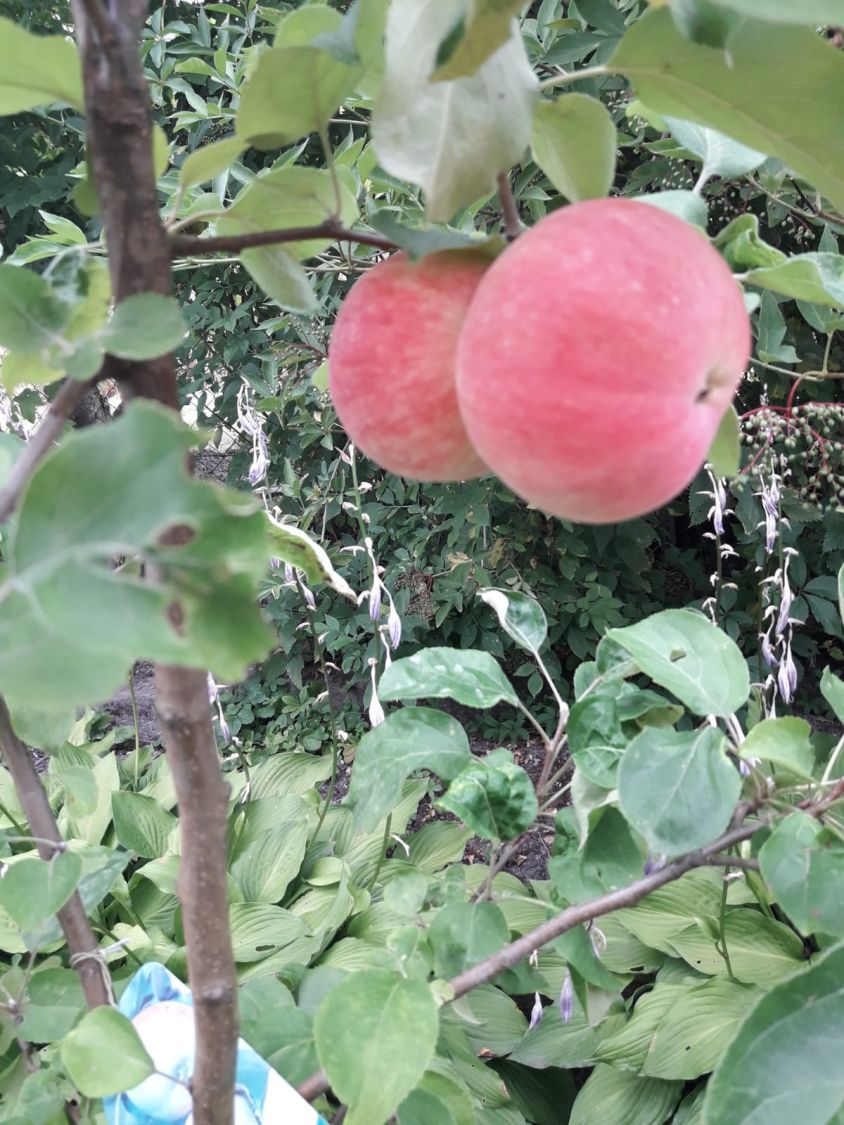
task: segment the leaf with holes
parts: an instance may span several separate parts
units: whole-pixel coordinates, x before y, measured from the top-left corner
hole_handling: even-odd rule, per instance
[[[382,674],[378,687],[379,696],[383,702],[424,698],[449,698],[466,706],[485,709],[503,701],[517,707],[518,697],[495,658],[481,650],[432,647],[423,649],[414,655],[394,661]]]

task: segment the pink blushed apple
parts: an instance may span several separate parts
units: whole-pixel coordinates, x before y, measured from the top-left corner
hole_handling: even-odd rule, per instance
[[[631,200],[605,199],[573,204],[549,215],[505,250],[482,278],[461,330],[457,363],[458,401],[468,437],[482,459],[515,493],[543,511],[569,520],[598,524],[626,520],[662,506],[685,488],[699,469],[748,362],[751,334],[741,290],[722,259],[700,231],[661,209]]]
[[[457,481],[481,475],[488,470],[470,445],[459,413],[455,385],[455,355],[459,333],[469,303],[490,261],[476,252],[449,251],[436,253],[414,263],[401,252],[378,264],[357,281],[344,300],[331,336],[329,351],[329,388],[340,421],[355,446],[382,467],[396,474],[423,481]]]

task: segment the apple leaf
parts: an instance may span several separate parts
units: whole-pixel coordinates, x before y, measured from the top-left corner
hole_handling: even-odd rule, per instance
[[[711,464],[714,475],[723,478],[736,476],[740,468],[740,425],[738,415],[734,407],[730,406],[723,416],[707,455],[707,461]]]
[[[525,5],[525,0],[469,0],[468,10],[459,11],[460,5],[455,5],[457,12],[455,23],[439,46],[436,59],[437,67],[432,76],[432,81],[444,81],[472,75],[496,51],[505,44],[510,37],[514,24],[513,19]]]
[[[275,148],[323,128],[338,105],[353,87],[360,70],[340,61],[328,51],[312,45],[274,47],[261,54],[256,67],[243,89],[236,119],[236,134],[244,143],[263,149]]]
[[[571,202],[606,196],[614,180],[616,155],[617,132],[610,113],[598,99],[571,92],[554,101],[543,101],[536,108],[533,122],[532,149],[534,159],[560,193]]]
[[[0,18],[0,115],[16,114],[57,102],[64,102],[80,110],[83,105],[81,68],[75,44],[64,36],[43,36],[33,34],[9,19]]]
[[[68,1033],[61,1045],[61,1058],[67,1072],[80,1092],[91,1098],[108,1096],[134,1087],[154,1072],[154,1063],[132,1023],[125,1015],[111,1007],[99,1007],[85,1014],[79,1024]]]
[[[749,147],[778,157],[827,196],[839,208],[844,207],[844,139],[838,126],[837,108],[844,100],[844,56],[816,35],[815,31],[747,19],[730,34],[727,50],[688,41],[676,27],[669,11],[661,8],[648,13],[630,28],[608,65],[629,78],[641,100],[656,112],[698,123],[722,132]]]
[[[158,660],[195,667],[212,667],[221,681],[237,680],[273,643],[254,602],[268,554],[265,519],[254,498],[188,477],[184,460],[196,437],[175,415],[151,403],[137,401],[116,422],[71,434],[41,462],[25,493],[4,548],[4,563],[0,576],[0,626],[5,640],[0,651],[0,688],[13,706],[50,707],[57,710],[109,698],[123,682],[127,668],[137,659]],[[152,565],[144,582],[113,564],[116,557],[139,557]],[[176,545],[161,545],[161,535],[176,528],[189,529]],[[181,612],[183,627],[177,630],[171,616],[175,605]],[[42,689],[44,681],[52,684],[49,698]]]
[[[835,308],[844,307],[844,256],[825,252],[811,252],[786,258],[777,264],[751,269],[742,278],[748,283],[793,298]]]
[[[243,141],[236,136],[218,140],[202,147],[189,154],[180,168],[180,187],[182,191],[211,180],[231,166],[241,154],[245,146]]]
[[[781,23],[805,24],[814,27],[827,25],[837,27],[842,24],[842,10],[840,0],[802,0],[798,3],[794,3],[790,0],[764,0],[764,4],[756,0],[709,0],[710,3],[755,19]]]
[[[737,177],[755,169],[766,159],[766,153],[749,148],[713,129],[666,115],[664,121],[671,133],[680,144],[700,160],[703,166],[701,175],[705,180],[712,176]]]
[[[539,84],[526,56],[520,35],[515,33],[471,76],[440,82],[430,81],[438,46],[455,24],[451,0],[440,1],[420,7],[416,0],[393,0],[387,19],[386,74],[373,114],[373,144],[385,171],[421,186],[425,192],[427,215],[433,221],[448,221],[458,209],[494,191],[496,175],[520,160],[529,142],[533,109]]]

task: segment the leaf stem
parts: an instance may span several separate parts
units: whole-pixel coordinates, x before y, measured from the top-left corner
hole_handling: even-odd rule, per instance
[[[584,68],[578,71],[566,72],[564,71],[552,78],[546,79],[540,83],[540,90],[544,91],[567,85],[577,81],[600,77],[610,76],[614,72],[608,67],[601,65]]]

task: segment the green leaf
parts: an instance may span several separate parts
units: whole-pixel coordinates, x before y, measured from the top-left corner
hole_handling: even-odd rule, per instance
[[[816,932],[844,935],[844,901],[841,894],[841,887],[844,880],[844,843],[836,833],[823,827],[817,820],[798,810],[779,822],[760,850],[759,860],[762,873],[781,906],[795,925],[806,935]]]
[[[825,668],[820,683],[821,692],[839,721],[844,723],[844,681],[832,673],[831,668]]]
[[[239,234],[317,225],[334,216],[349,225],[356,217],[358,210],[355,196],[343,177],[338,177],[337,187],[328,170],[295,166],[286,166],[258,176],[244,188],[216,224],[217,232],[222,235]],[[298,260],[313,257],[325,250],[334,240],[330,237],[284,243],[283,254]]]
[[[437,976],[447,979],[484,960],[506,944],[509,939],[509,929],[503,914],[497,906],[488,902],[467,903],[463,902],[452,902],[441,908],[430,923],[427,933],[434,953],[434,970]]]
[[[399,1125],[475,1125],[475,1117],[471,1098],[466,1088],[453,1078],[434,1070],[428,1070],[421,1081],[399,1106],[397,1114]]]
[[[245,818],[238,830],[236,845],[230,860],[229,869],[247,902],[276,903],[280,901],[292,880],[299,874],[305,854],[308,835],[307,805],[299,798],[288,796],[280,798],[267,798],[250,801],[246,809]]]
[[[643,871],[645,856],[640,842],[635,839],[625,819],[616,808],[608,807],[596,813],[596,822],[590,829],[589,835],[580,854],[583,877],[596,888],[596,894],[616,891],[640,877]]]
[[[765,0],[764,5],[755,0],[711,0],[717,5],[756,19],[780,23],[806,24],[814,27],[828,25],[835,27],[841,26],[842,16],[840,0],[803,0],[798,4],[794,4],[787,0]]]
[[[422,1078],[434,1053],[438,1032],[438,1012],[432,993],[427,984],[419,979],[405,979],[394,973],[380,970],[366,970],[352,974],[331,991],[320,1006],[314,1019],[314,1033],[319,1059],[337,1096],[349,1107],[347,1125],[373,1125],[386,1120]]]
[[[19,1025],[21,1037],[29,1042],[40,1043],[52,1042],[65,1036],[85,1009],[85,998],[77,971],[60,968],[51,968],[36,972],[30,982],[22,1021]]]
[[[741,790],[741,777],[725,755],[726,739],[719,730],[708,726],[696,731],[679,732],[672,729],[648,727],[630,743],[621,763],[618,781],[620,806],[625,817],[646,839],[656,853],[674,856],[693,850],[711,841],[727,828]]]
[[[503,630],[520,646],[533,653],[537,653],[547,638],[547,620],[541,607],[535,599],[523,593],[500,589],[480,589],[478,596],[493,609]]]
[[[458,209],[494,191],[496,175],[520,160],[529,142],[533,107],[538,91],[538,81],[526,57],[520,34],[515,28],[505,44],[471,76],[440,83],[431,81],[438,45],[454,27],[454,9],[450,3],[428,4],[421,11],[416,0],[394,0],[387,16],[386,75],[373,113],[373,142],[381,165],[391,174],[421,186],[426,194],[426,212],[430,221],[448,221]]]
[[[427,708],[410,707],[391,713],[382,723],[366,733],[358,744],[347,801],[352,807],[355,824],[362,831],[374,831],[381,819],[390,812],[399,798],[402,783],[413,771],[427,768],[445,780],[452,780],[471,760],[467,736],[458,722],[442,712]]]
[[[576,1098],[568,1125],[594,1125],[598,1121],[635,1123],[635,1125],[663,1125],[680,1099],[683,1083],[679,1081],[670,1082],[651,1078],[645,1078],[602,1064],[596,1067]]]
[[[186,191],[192,187],[208,182],[230,167],[240,156],[245,146],[243,141],[237,137],[228,137],[207,144],[189,154],[182,165],[180,171],[179,184],[182,191]]]
[[[4,487],[14,464],[23,447],[23,443],[17,435],[5,432],[0,432],[0,488]]]
[[[165,854],[172,831],[178,822],[176,817],[153,798],[142,794],[120,791],[111,794],[111,804],[117,840],[126,848],[145,858],[159,858]]]
[[[708,206],[704,199],[690,191],[680,190],[670,190],[649,194],[645,194],[632,197],[635,201],[662,209],[705,231],[708,225]]]
[[[831,253],[818,252],[792,256],[776,265],[749,270],[743,277],[746,282],[792,298],[838,308],[844,306],[844,256]]]
[[[316,37],[336,32],[343,22],[341,14],[323,4],[316,4],[287,13],[278,22],[273,46],[304,45],[311,43]]]
[[[264,573],[267,554],[266,521],[252,498],[188,478],[183,461],[196,436],[172,413],[151,403],[136,401],[114,423],[74,433],[44,458],[25,492],[5,553],[4,581],[0,586],[0,612],[4,641],[0,654],[0,688],[14,705],[60,710],[108,698],[118,690],[133,660],[146,659],[203,668],[210,665],[222,683],[240,679],[248,664],[264,656],[272,641],[255,604],[258,580]],[[139,556],[156,564],[143,582],[111,565],[115,555]],[[160,538],[168,528],[187,525],[195,535],[182,545],[160,546]],[[167,611],[174,603],[182,609],[183,629],[175,630]],[[43,690],[44,681],[52,684],[48,697]]]
[[[69,1075],[81,1093],[90,1098],[107,1097],[134,1087],[154,1072],[154,1063],[129,1019],[114,1008],[103,1006],[88,1012],[74,1029],[68,1033],[61,1045],[61,1059]]]
[[[527,1020],[511,997],[495,986],[489,984],[478,987],[456,1002],[452,1009],[465,1022],[467,1034],[470,1044],[478,1055],[485,1056],[489,1053],[497,1055],[507,1054],[522,1041],[527,1030]]]
[[[315,313],[319,305],[308,274],[303,267],[279,246],[268,246],[242,251],[240,255],[242,264],[255,282],[267,296],[283,309],[308,315]]]
[[[302,571],[309,584],[313,586],[327,584],[336,592],[356,604],[357,600],[355,593],[343,577],[336,571],[323,547],[305,532],[291,524],[280,524],[268,515],[270,544],[273,555],[282,561]]]
[[[731,404],[723,416],[706,458],[710,462],[714,475],[721,478],[736,476],[739,472],[741,459],[739,418],[735,409]]]
[[[68,900],[76,889],[82,872],[82,865],[79,855],[70,851],[63,851],[49,860],[25,857],[10,864],[4,876],[0,881],[0,904],[24,931],[31,931],[53,916]]]
[[[106,351],[120,358],[140,361],[155,358],[174,350],[184,339],[186,328],[177,302],[172,298],[149,292],[130,296],[118,304],[101,337],[102,344]]]
[[[334,111],[354,86],[359,70],[340,61],[327,51],[311,45],[275,47],[262,53],[255,68],[242,91],[235,124],[237,137],[247,144],[263,149],[275,148],[298,139],[306,134],[322,130]]]
[[[796,1120],[806,1125],[823,1125],[838,1120],[844,1101],[844,1074],[838,1064],[838,1045],[844,1036],[844,946],[839,945],[817,959],[812,966],[773,987],[751,1011],[710,1080],[704,1104],[704,1122],[710,1125],[745,1125],[764,1120],[765,1125],[792,1125]]]
[[[700,160],[703,166],[701,176],[708,179],[713,175],[732,179],[755,169],[766,159],[766,153],[757,151],[739,143],[714,129],[666,115],[665,123],[672,134],[682,147],[692,153]]]
[[[811,727],[805,720],[792,717],[784,717],[779,719],[767,719],[760,722],[749,731],[745,740],[737,749],[741,757],[762,759],[811,779],[814,763],[814,750],[810,741]]]
[[[59,299],[45,280],[33,271],[6,264],[0,264],[0,346],[27,353],[38,352],[61,340],[61,331],[67,323],[71,312],[70,307]],[[10,380],[5,373],[4,383]]]
[[[493,54],[511,38],[514,18],[525,4],[525,0],[470,0],[467,13],[459,15],[453,27],[440,43],[436,59],[437,67],[432,76],[432,82],[445,81],[472,75]]]
[[[533,158],[559,192],[571,202],[606,196],[614,180],[617,142],[616,128],[608,111],[598,99],[571,92],[554,101],[543,101],[537,106],[533,119],[532,148]]]
[[[651,893],[635,907],[621,910],[613,915],[614,919],[646,946],[676,956],[672,941],[674,937],[688,927],[691,918],[713,921],[718,918],[720,912],[722,880],[716,872],[707,870],[689,872],[679,880]]]
[[[724,979],[712,978],[690,988],[684,984],[658,984],[637,1001],[630,1020],[622,1030],[602,1041],[597,1052],[599,1058],[620,1068],[655,1078],[691,1080],[709,1072],[714,1068],[750,1006],[759,996],[759,989]]]
[[[844,622],[844,565],[843,563],[839,570],[837,578],[838,596],[838,603],[839,611],[843,624]]]
[[[566,729],[569,750],[576,765],[588,780],[604,788],[615,788],[617,781],[618,766],[622,755],[630,740],[630,735],[623,729],[618,707],[619,700],[628,688],[627,684],[611,681],[598,687],[572,706]]]
[[[714,243],[722,253],[730,266],[736,271],[761,266],[775,266],[787,260],[783,252],[771,246],[762,239],[759,230],[759,218],[754,214],[741,214],[721,230],[715,238]]]
[[[423,649],[411,656],[394,661],[381,676],[378,687],[379,696],[382,701],[411,700],[422,698],[450,698],[466,706],[485,709],[503,701],[517,707],[518,697],[494,657],[481,650],[432,647]]]
[[[229,907],[232,947],[235,961],[239,964],[258,962],[278,953],[309,934],[308,928],[303,919],[278,906],[261,903],[234,903]],[[291,962],[301,958],[292,956]]]
[[[514,1104],[521,1112],[526,1120],[542,1125],[557,1125],[562,1121],[568,1121],[571,1108],[576,1096],[577,1088],[570,1073],[560,1068],[547,1068],[541,1071],[525,1067],[508,1060],[495,1060],[491,1065],[504,1082]]]
[[[488,839],[497,841],[513,839],[529,828],[536,818],[538,811],[536,792],[530,778],[521,766],[516,765],[510,751],[499,749],[483,758],[472,761],[451,783],[446,794],[436,802],[437,806],[456,815],[476,834]]]
[[[727,911],[724,921],[723,933],[730,959],[730,968],[735,979],[746,983],[768,985],[799,968],[804,958],[803,943],[791,928],[748,908],[738,907]],[[715,976],[729,976],[727,964],[715,944],[719,941],[720,925],[713,921],[707,923],[699,920],[671,937],[670,944],[676,955],[680,956],[697,971]]]
[[[653,110],[717,129],[743,144],[778,157],[821,191],[839,208],[844,207],[844,151],[833,109],[844,97],[844,60],[841,53],[822,41],[813,31],[748,20],[738,26],[729,37],[728,50],[697,44],[686,39],[676,27],[668,10],[661,9],[650,12],[633,24],[608,65],[631,79],[638,96]]]
[[[627,650],[645,674],[671,692],[695,714],[725,717],[737,711],[747,700],[749,693],[749,676],[747,666],[736,644],[702,614],[692,610],[680,609],[659,612],[632,626],[609,630],[608,635]]]
[[[32,34],[9,19],[0,18],[0,115],[16,114],[57,102],[64,102],[80,110],[83,105],[82,77],[80,63],[75,44],[63,35],[45,36]]]
[[[497,236],[485,238],[475,233],[468,233],[448,227],[411,227],[401,222],[398,214],[383,206],[369,217],[370,225],[388,237],[414,260],[419,260],[431,254],[449,250],[468,250],[475,249],[490,256],[504,249],[506,244]]]

